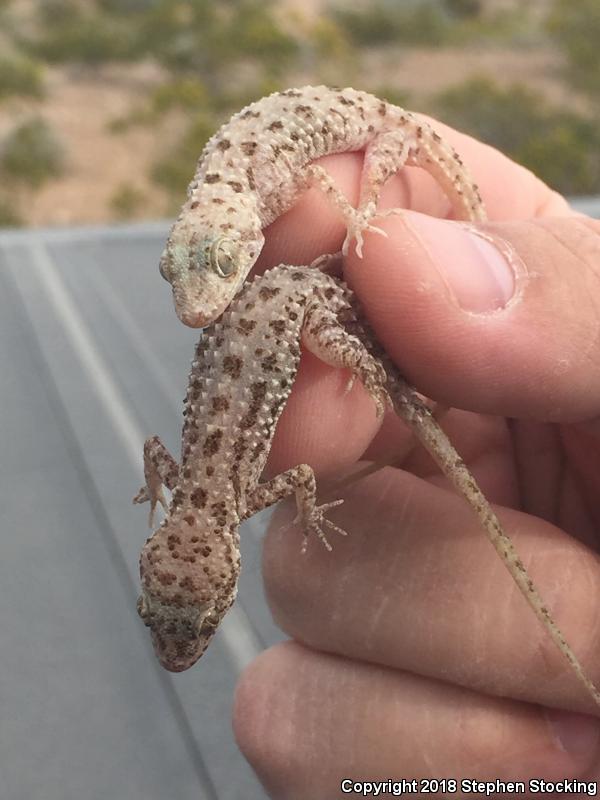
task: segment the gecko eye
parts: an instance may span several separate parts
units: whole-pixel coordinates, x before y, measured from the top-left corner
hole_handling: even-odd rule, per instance
[[[159,272],[161,276],[164,280],[168,282],[168,278],[166,273],[167,257],[167,251],[165,250],[162,254],[159,263]]]
[[[146,621],[149,611],[148,605],[144,595],[143,594],[138,597],[136,606],[138,615],[144,620],[145,624],[149,624]]]
[[[220,237],[214,241],[210,248],[209,257],[210,266],[220,277],[227,278],[236,273],[236,250],[235,243],[230,239],[224,237]]]
[[[219,624],[219,620],[215,614],[213,609],[212,609],[205,614],[199,614],[195,624],[195,630],[198,635],[212,635]]]

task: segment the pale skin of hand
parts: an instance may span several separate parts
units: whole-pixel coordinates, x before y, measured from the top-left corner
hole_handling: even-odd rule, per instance
[[[522,598],[464,502],[454,494],[418,446],[402,463],[411,442],[402,424],[389,414],[380,429],[370,399],[358,384],[344,396],[345,377],[305,354],[297,383],[278,429],[269,465],[274,473],[303,461],[315,467],[324,497],[327,483],[351,472],[357,458],[401,462],[334,494],[346,501],[331,517],[351,534],[335,541],[333,554],[312,543],[306,556],[300,557],[300,535],[281,530],[284,513],[279,514],[266,540],[264,562],[267,594],[277,623],[296,641],[266,650],[243,674],[236,696],[234,727],[241,748],[274,798],[337,798],[342,777],[365,779],[440,777],[517,780],[530,778],[600,780],[600,712],[575,679]],[[460,224],[444,221],[449,204],[430,177],[413,169],[387,183],[382,207],[404,206],[414,212],[380,220],[389,238],[367,234],[362,262],[351,252],[344,275],[358,295],[381,342],[418,390],[452,408],[442,424],[495,508],[543,596],[593,682],[600,684],[600,560],[597,555],[600,521],[600,223],[574,214],[562,197],[496,151],[435,122],[460,153],[478,181],[491,221],[480,228],[512,250],[516,269],[504,272],[503,256],[497,256],[491,278],[485,279],[485,259],[495,245],[478,246]],[[344,234],[339,218],[315,189],[269,228],[261,268],[283,261],[307,264],[320,253],[338,250]],[[346,154],[320,159],[352,202],[357,200],[361,156]]]

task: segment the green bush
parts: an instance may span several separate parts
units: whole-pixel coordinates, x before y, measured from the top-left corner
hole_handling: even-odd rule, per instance
[[[33,60],[24,56],[14,56],[0,55],[0,100],[12,95],[19,96],[41,97],[43,93],[43,87],[42,68],[40,64]]]
[[[175,77],[157,86],[142,103],[134,107],[124,115],[111,119],[107,125],[108,130],[114,134],[120,134],[137,125],[153,125],[171,110],[175,108],[191,113],[197,113],[199,109],[207,108],[210,104],[210,99],[207,91],[202,82],[193,77]]]
[[[476,18],[480,17],[483,11],[483,4],[482,0],[444,0],[444,4],[449,13],[453,16],[460,19],[465,18]]]
[[[245,0],[237,4],[236,12],[232,15],[225,29],[231,55],[254,59],[268,68],[270,74],[279,74],[292,63],[299,50],[297,42],[289,35],[280,29],[267,3],[254,0]]]
[[[411,106],[411,95],[409,91],[400,89],[396,87],[384,85],[381,85],[371,91],[376,96],[387,101],[388,102],[397,106],[406,108]]]
[[[169,151],[169,155],[159,160],[152,166],[150,176],[153,181],[165,189],[173,197],[182,197],[193,176],[197,162],[205,144],[218,127],[213,119],[200,113],[193,120],[179,143]]]
[[[65,154],[64,147],[51,127],[42,117],[34,117],[14,128],[0,145],[0,171],[4,178],[36,188],[51,179],[60,176],[64,170]]]
[[[208,104],[209,98],[205,85],[195,77],[179,77],[162,84],[154,90],[150,99],[150,107],[153,114],[159,115],[173,108],[179,108],[189,111],[197,112]]]
[[[113,194],[110,200],[110,208],[115,218],[121,220],[126,220],[131,219],[137,215],[144,202],[144,193],[130,183],[124,182],[119,185]]]
[[[457,87],[438,94],[433,103],[433,112],[446,122],[496,147],[529,168],[554,188],[566,194],[600,193],[600,127],[595,120],[567,110],[554,108],[536,91],[520,85],[514,85],[505,89],[488,79],[474,78]]]
[[[394,4],[380,1],[369,4],[359,10],[341,6],[330,8],[329,13],[337,24],[342,28],[353,43],[358,46],[373,46],[397,43],[403,43],[409,45],[439,45],[445,41],[449,32],[448,19],[437,3],[421,3],[407,7],[401,3]]]
[[[138,13],[148,11],[152,6],[156,5],[156,0],[99,0],[99,5],[102,10],[108,13],[123,14]]]
[[[214,96],[222,90],[227,67],[250,60],[261,69],[278,72],[291,64],[299,49],[295,40],[280,28],[272,12],[273,3],[268,0],[234,0],[219,4],[211,0],[190,0],[184,3],[179,0],[156,0],[146,13],[138,15],[137,24],[140,50],[145,55],[156,59],[171,71],[191,73],[203,80]]]
[[[91,3],[86,7],[72,0],[53,0],[42,4],[39,10],[40,20],[37,34],[33,34],[23,41],[24,46],[35,55],[52,63],[65,63],[74,62],[92,66],[111,61],[121,60],[126,61],[136,60],[139,56],[137,33],[134,25],[112,14],[99,12],[96,5]]]
[[[0,198],[0,228],[8,228],[21,227],[25,224],[21,214],[15,206],[14,200],[9,200],[4,198]]]
[[[596,0],[579,0],[575,3],[570,0],[554,0],[553,7],[547,23],[548,29],[565,54],[567,62],[567,73],[570,80],[574,85],[596,96],[600,95],[600,3]]]

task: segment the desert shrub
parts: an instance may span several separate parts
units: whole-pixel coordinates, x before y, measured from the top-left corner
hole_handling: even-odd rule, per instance
[[[444,4],[449,13],[456,18],[478,18],[483,13],[483,4],[482,0],[444,0]]]
[[[381,85],[371,91],[378,97],[385,100],[390,103],[405,108],[411,106],[411,93],[393,86]]]
[[[20,96],[41,97],[43,93],[43,83],[42,68],[39,63],[25,56],[18,56],[0,55],[0,100],[11,95]]]
[[[600,191],[600,129],[596,121],[571,111],[550,106],[545,98],[533,89],[517,84],[504,89],[489,79],[476,78],[438,94],[433,103],[434,113],[447,122],[498,148],[533,171],[554,188],[566,194],[592,193]]]
[[[34,55],[51,63],[62,63],[75,62],[92,66],[115,60],[134,60],[139,57],[138,41],[135,26],[112,14],[101,12],[94,2],[84,6],[72,0],[51,0],[40,5],[38,31],[23,39],[23,45]]]
[[[410,45],[433,44],[438,45],[444,42],[448,33],[448,19],[438,4],[430,3],[407,4],[393,3],[379,2],[368,4],[363,8],[355,9],[344,6],[332,6],[328,12],[356,46],[373,46],[397,43]]]
[[[135,217],[143,205],[144,201],[144,193],[139,189],[128,182],[124,182],[119,185],[114,192],[110,200],[110,208],[115,218],[121,220],[131,219]]]
[[[596,95],[600,95],[600,3],[596,0],[579,0],[575,3],[570,0],[554,0],[553,6],[547,21],[548,30],[564,52],[567,63],[567,74],[570,81],[577,87]]]
[[[245,0],[239,3],[235,14],[231,15],[229,22],[226,26],[227,36],[234,48],[243,57],[257,60],[268,68],[270,74],[280,74],[285,68],[289,67],[299,50],[298,44],[293,37],[281,30],[271,10],[268,3]]]
[[[206,142],[215,131],[217,126],[213,118],[200,113],[193,119],[181,140],[175,147],[169,149],[169,154],[158,161],[152,166],[150,176],[152,180],[174,197],[181,197],[184,193],[193,176],[198,159]]]
[[[107,125],[108,130],[115,134],[120,134],[137,125],[150,125],[158,121],[171,110],[176,108],[191,113],[196,113],[200,109],[206,108],[210,103],[208,93],[202,82],[193,77],[179,76],[174,76],[153,89],[145,99],[139,105],[135,106],[124,115],[111,119]]]
[[[179,108],[195,112],[204,107],[208,102],[208,93],[202,81],[190,76],[175,77],[175,78],[158,86],[152,93],[150,100],[150,107],[155,114],[161,114],[173,108]]]
[[[138,32],[140,47],[144,54],[157,60],[171,71],[192,73],[204,81],[214,95],[222,86],[223,73],[228,66],[250,60],[257,66],[266,70],[278,72],[289,66],[299,49],[295,39],[280,28],[272,12],[273,2],[254,0],[233,0],[219,5],[211,0],[191,0],[185,4],[177,0],[157,0],[138,20]]]
[[[15,205],[14,199],[4,198],[0,197],[0,228],[8,228],[21,227],[25,224],[22,216]]]
[[[126,14],[144,12],[157,5],[157,0],[98,0],[100,9],[109,13],[120,14]]]
[[[0,170],[4,178],[36,188],[51,179],[59,176],[64,172],[65,152],[63,145],[50,125],[42,117],[33,117],[14,128],[6,137],[0,146]]]

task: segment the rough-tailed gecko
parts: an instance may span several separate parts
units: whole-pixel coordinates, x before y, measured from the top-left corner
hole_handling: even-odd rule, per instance
[[[385,232],[371,223],[384,182],[404,166],[420,166],[436,179],[449,198],[455,218],[476,221],[487,218],[479,191],[457,152],[435,132],[427,122],[368,93],[350,88],[338,89],[321,86],[308,86],[272,94],[246,107],[224,124],[205,146],[179,216],[171,230],[160,263],[161,274],[171,284],[177,315],[187,325],[200,328],[219,317],[241,287],[265,243],[262,229],[288,209],[309,186],[319,186],[345,220],[347,234],[342,251],[345,255],[353,238],[361,257],[364,231]],[[365,150],[358,209],[353,208],[322,166],[311,162],[327,154]]]
[[[150,501],[150,524],[158,502],[166,508],[162,485],[173,491],[167,517],[143,546],[140,559],[141,591],[137,611],[151,631],[155,651],[164,668],[179,672],[192,666],[203,653],[236,595],[240,566],[239,523],[286,496],[296,494],[297,520],[306,535],[315,535],[329,548],[325,530],[341,530],[324,515],[341,501],[317,505],[315,477],[310,465],[301,464],[261,484],[260,480],[277,423],[290,393],[300,360],[301,344],[328,364],[345,369],[361,381],[374,400],[379,415],[389,404],[405,420],[476,514],[484,530],[521,592],[576,674],[599,705],[600,696],[552,618],[497,517],[466,466],[431,413],[378,344],[363,317],[352,293],[341,281],[314,269],[280,265],[245,285],[222,318],[204,331],[194,356],[185,404],[180,466],[155,436],[146,441],[144,449],[145,484],[133,502]]]

